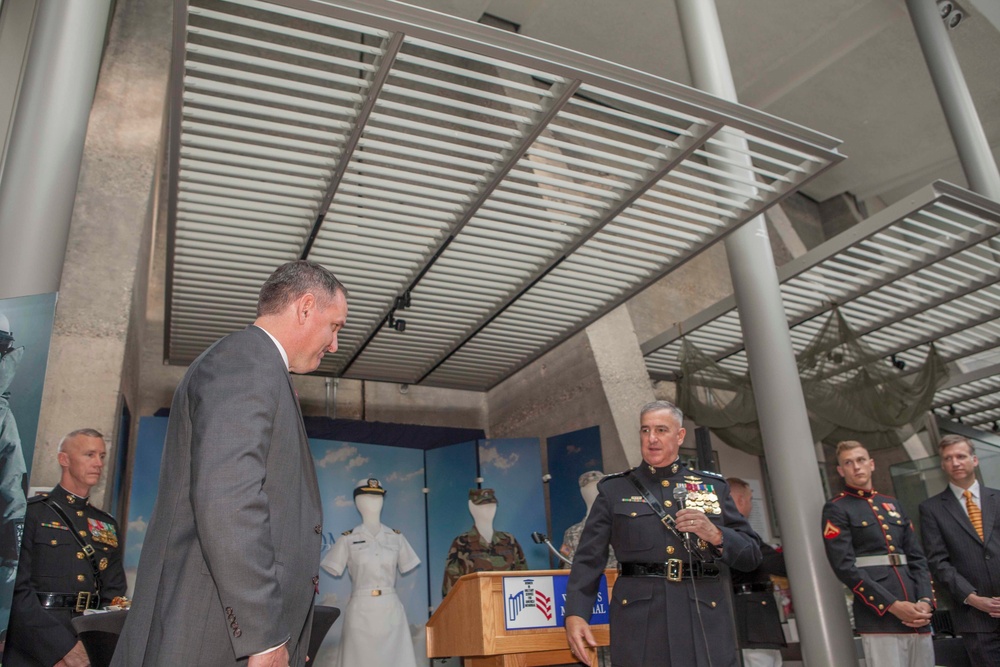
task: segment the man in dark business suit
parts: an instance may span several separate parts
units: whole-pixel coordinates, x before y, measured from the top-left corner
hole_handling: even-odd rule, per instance
[[[934,579],[948,588],[956,604],[953,615],[955,629],[961,636],[972,663],[978,667],[1000,667],[1000,491],[979,485],[974,472],[979,462],[971,441],[959,435],[947,435],[938,444],[942,467],[949,479],[948,488],[920,504],[921,531],[924,547]]]
[[[219,340],[190,365],[173,398],[162,463],[158,494],[139,563],[133,602],[112,664],[121,667],[154,666],[158,667],[246,665],[250,667],[301,667],[305,662],[320,560],[322,517],[317,480],[298,402],[288,373],[314,372],[325,353],[336,351],[338,334],[347,316],[346,289],[327,269],[309,261],[295,261],[279,267],[261,287],[255,324]]]

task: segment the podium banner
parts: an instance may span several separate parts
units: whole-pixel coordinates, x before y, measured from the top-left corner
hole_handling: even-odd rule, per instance
[[[503,576],[503,595],[505,610],[504,621],[506,630],[565,627],[565,599],[569,574],[533,576]],[[609,594],[606,577],[602,575],[597,596],[590,621],[591,625],[609,624],[608,609]]]

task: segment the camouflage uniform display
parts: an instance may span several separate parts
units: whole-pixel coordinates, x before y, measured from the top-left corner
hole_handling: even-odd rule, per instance
[[[560,551],[563,555],[572,560],[577,550],[584,527],[586,523],[586,519],[571,526],[565,531],[562,544]],[[609,547],[609,554],[606,569],[613,569],[618,567],[618,561],[615,556],[613,547]],[[560,561],[560,568],[565,569],[569,567],[566,563]]]
[[[494,531],[491,542],[487,543],[474,525],[470,530],[458,536],[453,540],[446,559],[445,571],[442,586],[442,595],[445,597],[460,577],[474,572],[527,570],[528,568],[523,549],[512,534],[500,531]],[[494,490],[488,489],[470,489],[469,498],[474,505],[497,504]]]

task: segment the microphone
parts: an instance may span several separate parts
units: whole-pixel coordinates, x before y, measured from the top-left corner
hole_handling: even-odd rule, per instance
[[[673,490],[673,497],[678,509],[684,509],[685,507],[688,495],[688,491],[685,485],[681,484],[677,484]],[[690,552],[691,548],[691,533],[688,531],[683,531],[683,535],[685,546]]]
[[[673,498],[679,509],[684,509],[688,495],[687,489],[684,485],[678,484],[673,488]]]
[[[558,550],[553,546],[545,534],[538,532],[532,532],[531,535],[533,541],[537,544],[545,544],[549,549],[553,553],[561,560],[568,565],[572,566],[572,561],[568,559]]]

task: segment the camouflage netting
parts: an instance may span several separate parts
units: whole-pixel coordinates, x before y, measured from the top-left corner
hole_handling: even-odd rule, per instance
[[[838,310],[834,309],[817,335],[796,358],[814,441],[831,443],[849,439],[862,441],[871,451],[901,445],[900,428],[909,425],[917,429],[930,407],[935,391],[947,380],[948,370],[932,344],[919,372],[905,376],[889,361],[872,350],[852,331]],[[729,445],[755,455],[763,455],[763,448],[749,374],[737,374],[722,367],[684,339],[680,353],[680,377],[678,384],[678,406],[698,424],[709,428]]]

